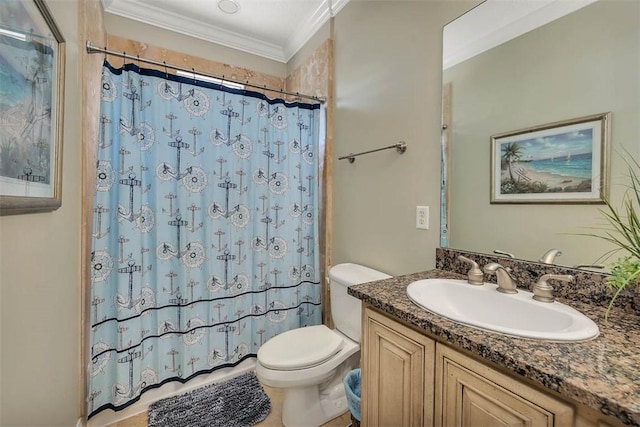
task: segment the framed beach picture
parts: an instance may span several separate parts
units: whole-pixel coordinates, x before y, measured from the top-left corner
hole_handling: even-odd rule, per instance
[[[608,190],[609,131],[610,113],[598,114],[495,135],[491,137],[491,203],[603,203]]]
[[[0,6],[0,215],[53,211],[61,206],[62,158],[62,139],[65,43],[44,0],[1,0]]]

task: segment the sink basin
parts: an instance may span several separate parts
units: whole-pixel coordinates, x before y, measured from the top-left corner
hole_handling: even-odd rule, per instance
[[[518,337],[554,341],[583,341],[595,338],[599,333],[598,326],[590,319],[578,311],[560,302],[544,303],[532,299],[533,294],[519,289],[517,294],[504,294],[496,291],[497,285],[488,283],[478,286],[468,284],[466,280],[442,279],[427,279],[411,283],[407,289],[407,294],[413,302],[431,312],[470,326]]]

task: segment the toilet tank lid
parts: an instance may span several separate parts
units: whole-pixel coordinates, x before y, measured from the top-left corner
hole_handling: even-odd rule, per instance
[[[341,263],[343,264],[338,264],[330,268],[329,273],[329,279],[345,284],[347,286],[379,280],[387,279],[393,277],[386,274],[362,265],[350,263]]]

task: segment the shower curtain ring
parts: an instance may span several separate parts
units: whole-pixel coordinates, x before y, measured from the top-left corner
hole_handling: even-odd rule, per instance
[[[137,56],[137,65],[140,70],[140,58],[138,54]]]
[[[168,79],[168,73],[167,68],[166,61],[163,61],[164,68],[165,72],[165,79]]]
[[[104,49],[104,61],[107,61],[107,47],[105,44]]]
[[[196,76],[195,69],[196,68],[192,67],[193,78],[193,82],[194,86],[196,83],[196,79],[197,81]]]

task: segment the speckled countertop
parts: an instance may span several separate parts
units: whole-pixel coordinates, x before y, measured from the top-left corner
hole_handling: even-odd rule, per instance
[[[600,329],[600,336],[590,341],[579,343],[556,343],[511,337],[462,325],[426,311],[412,302],[406,294],[406,287],[413,281],[431,278],[466,278],[459,274],[437,269],[378,281],[351,286],[347,292],[393,317],[406,321],[440,341],[468,351],[560,394],[565,397],[618,419],[626,425],[640,426],[640,318],[628,313],[614,313],[610,315],[608,326],[603,323],[604,307],[572,301],[559,300],[582,312],[596,322]]]

